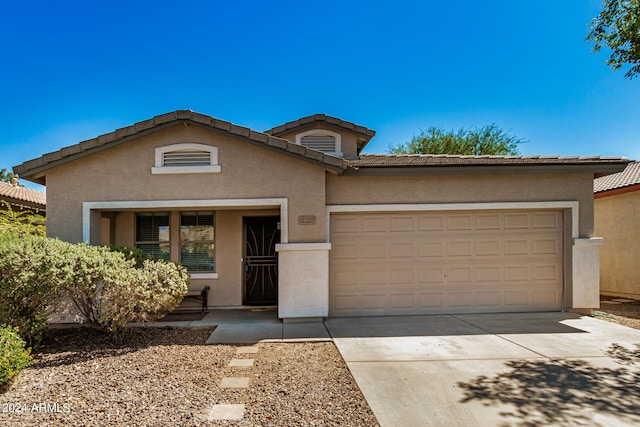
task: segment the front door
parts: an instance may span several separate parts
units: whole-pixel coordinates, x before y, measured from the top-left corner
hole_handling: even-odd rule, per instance
[[[278,258],[275,247],[280,241],[279,217],[244,217],[244,224],[245,245],[244,254],[244,305],[277,305],[278,263]]]

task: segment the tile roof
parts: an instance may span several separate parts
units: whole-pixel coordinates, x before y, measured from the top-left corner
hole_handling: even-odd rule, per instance
[[[598,193],[602,192],[640,184],[640,162],[632,162],[627,165],[624,171],[594,179],[594,193]]]
[[[45,193],[19,186],[3,182],[0,182],[0,199],[8,198],[20,201],[27,202],[43,206],[46,206],[46,197]]]
[[[358,134],[368,140],[375,136],[376,132],[363,126],[324,114],[314,114],[284,124],[265,131],[264,133],[271,135],[281,135],[302,127],[307,127],[317,123],[326,123],[352,132]]]
[[[336,171],[341,171],[347,168],[348,164],[346,160],[298,145],[281,138],[260,132],[206,115],[188,110],[178,110],[172,112],[156,116],[152,118],[79,143],[25,162],[13,168],[14,172],[26,178],[41,171],[73,159],[85,152],[126,141],[151,131],[171,126],[181,122],[189,122],[229,134],[272,149],[281,150],[289,154],[321,165]]]
[[[497,166],[520,165],[582,165],[614,163],[614,164],[627,163],[628,159],[621,157],[579,156],[502,156],[484,155],[480,156],[466,155],[444,155],[422,154],[361,154],[359,159],[349,161],[349,165],[354,168],[422,167],[431,166],[488,166],[493,165]]]

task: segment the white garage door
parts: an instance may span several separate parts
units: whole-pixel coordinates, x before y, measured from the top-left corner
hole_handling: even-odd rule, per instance
[[[330,316],[372,315],[536,311],[560,310],[561,306],[563,282],[563,216],[561,211],[538,210],[534,211],[489,211],[331,214],[330,286]]]

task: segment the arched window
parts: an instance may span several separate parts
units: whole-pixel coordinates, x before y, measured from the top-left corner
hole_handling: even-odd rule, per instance
[[[322,129],[316,129],[308,131],[296,135],[296,143],[311,149],[324,152],[331,155],[338,156],[343,156],[341,149],[341,135],[338,133]]]
[[[155,148],[155,165],[152,169],[152,174],[177,174],[200,173],[216,173],[221,172],[221,167],[218,163],[218,151],[217,147],[208,145],[193,143],[182,143],[166,146]]]

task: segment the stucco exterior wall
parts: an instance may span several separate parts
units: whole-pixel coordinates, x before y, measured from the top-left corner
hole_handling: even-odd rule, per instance
[[[179,124],[51,169],[47,173],[50,219],[47,226],[49,235],[71,242],[80,242],[82,238],[82,202],[89,201],[216,199],[271,198],[284,197],[288,199],[289,226],[289,242],[318,242],[324,240],[325,174],[324,168],[233,138],[192,125]],[[190,142],[217,146],[221,173],[206,174],[152,175],[151,169],[154,165],[155,148],[183,142]],[[297,217],[301,215],[316,215],[316,225],[298,225]],[[122,241],[121,231],[116,227],[115,235]]]
[[[514,174],[417,176],[335,176],[327,174],[326,187],[327,205],[354,204],[429,203],[468,203],[534,201],[579,201],[579,237],[593,237],[593,179],[591,174]]]
[[[640,191],[626,193],[595,199],[595,233],[604,238],[604,243],[600,249],[600,290],[603,295],[619,296],[640,299]]]

